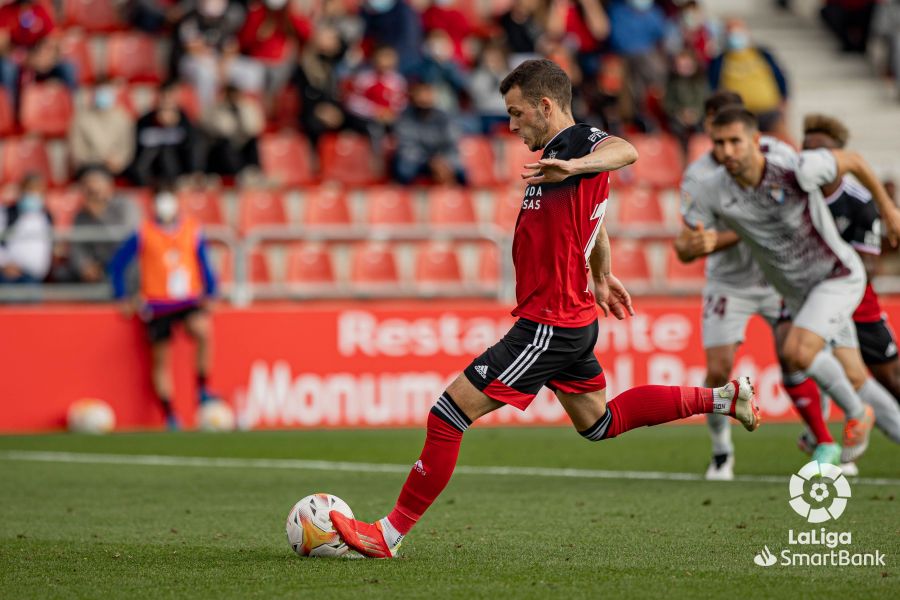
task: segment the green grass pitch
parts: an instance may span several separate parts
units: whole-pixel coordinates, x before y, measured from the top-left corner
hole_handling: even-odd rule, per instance
[[[702,474],[708,454],[707,433],[701,425],[641,429],[605,443],[588,443],[568,429],[473,429],[466,433],[459,465],[465,466],[404,543],[399,561],[301,559],[291,552],[284,537],[284,520],[293,502],[310,493],[324,490],[344,498],[360,518],[375,519],[391,508],[405,476],[402,472],[374,472],[352,466],[346,471],[311,469],[276,461],[247,463],[246,459],[293,459],[410,465],[419,453],[424,433],[418,430],[370,431],[259,432],[230,434],[150,433],[90,437],[66,435],[0,437],[0,598],[522,598],[867,598],[900,598],[900,471],[896,448],[876,432],[869,452],[860,463],[861,477],[887,479],[879,484],[855,482],[845,514],[826,529],[852,532],[852,552],[884,552],[886,567],[759,567],[752,559],[766,545],[775,553],[788,547],[788,530],[816,530],[788,507],[788,479],[806,460],[794,447],[797,425],[766,425],[753,435],[735,429],[738,474],[775,477],[725,483],[675,479],[566,477],[514,472],[485,474],[480,466],[531,467]],[[11,451],[111,454],[239,458],[219,466],[135,464],[127,456],[114,464],[29,460]]]

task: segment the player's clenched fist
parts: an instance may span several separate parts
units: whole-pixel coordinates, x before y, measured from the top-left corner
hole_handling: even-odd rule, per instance
[[[697,257],[706,256],[714,251],[716,247],[718,237],[718,233],[714,230],[705,230],[702,224],[698,224],[696,228],[688,231],[684,234],[687,248],[692,257]]]

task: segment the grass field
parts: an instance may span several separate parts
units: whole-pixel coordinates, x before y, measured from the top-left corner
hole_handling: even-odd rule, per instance
[[[295,500],[314,491],[327,491],[343,497],[360,517],[374,519],[389,510],[424,437],[421,431],[335,431],[216,434],[122,434],[96,438],[70,435],[0,437],[0,598],[359,598],[543,598],[548,596],[606,598],[900,598],[900,469],[896,450],[878,433],[859,467],[869,483],[853,482],[853,495],[841,520],[824,525],[828,530],[853,532],[852,552],[885,552],[887,567],[758,567],[752,559],[766,544],[775,554],[788,547],[788,530],[815,530],[788,506],[788,476],[806,461],[794,447],[797,426],[768,425],[752,435],[736,431],[737,471],[748,479],[724,484],[685,479],[666,474],[703,472],[709,447],[703,426],[678,426],[639,430],[615,440],[592,445],[566,429],[478,429],[466,432],[459,469],[446,491],[405,542],[398,561],[300,559],[291,552],[284,537],[284,519]],[[347,464],[337,471],[313,460],[380,464],[378,468]],[[553,468],[589,470],[556,475]],[[214,457],[193,462],[173,457]]]

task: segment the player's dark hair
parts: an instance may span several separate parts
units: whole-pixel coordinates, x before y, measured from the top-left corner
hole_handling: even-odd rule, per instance
[[[804,116],[804,135],[815,133],[821,133],[831,138],[836,144],[838,148],[844,148],[849,138],[849,132],[846,126],[837,118],[822,114],[815,113]]]
[[[741,96],[735,92],[727,90],[721,90],[714,93],[707,98],[704,104],[704,111],[706,115],[714,115],[727,106],[743,106],[743,101]]]
[[[555,63],[547,59],[534,59],[523,62],[505,77],[500,85],[500,91],[504,96],[514,87],[519,87],[524,98],[533,105],[537,105],[544,96],[553,100],[567,113],[571,113],[572,91],[572,84],[566,73]]]
[[[744,107],[740,106],[728,106],[716,113],[712,123],[712,127],[721,127],[730,125],[736,123],[743,123],[746,128],[750,131],[758,131],[758,121],[756,116]]]

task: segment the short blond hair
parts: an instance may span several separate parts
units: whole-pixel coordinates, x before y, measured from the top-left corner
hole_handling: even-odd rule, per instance
[[[833,139],[839,148],[843,148],[847,143],[849,136],[849,132],[846,126],[838,119],[824,114],[813,113],[807,115],[804,119],[804,135],[815,133],[821,133]]]

